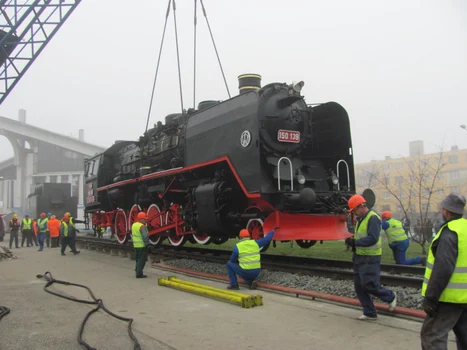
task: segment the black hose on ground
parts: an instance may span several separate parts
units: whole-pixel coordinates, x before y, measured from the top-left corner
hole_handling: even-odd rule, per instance
[[[0,320],[5,316],[10,313],[10,309],[4,306],[0,306]]]
[[[134,343],[134,350],[141,350],[141,347],[138,341],[134,335],[131,328],[133,320],[132,318],[126,318],[118,315],[112,312],[106,308],[102,300],[95,297],[92,291],[86,286],[78,284],[65,281],[58,280],[54,278],[50,272],[45,272],[43,276],[39,274],[35,277],[40,278],[44,278],[47,282],[44,288],[45,291],[53,295],[69,300],[76,302],[88,304],[92,304],[97,305],[96,308],[88,312],[85,317],[80,327],[78,336],[78,340],[79,344],[83,345],[86,349],[91,350],[96,350],[96,348],[92,347],[88,344],[82,339],[83,334],[86,323],[92,314],[96,312],[102,308],[105,312],[114,317],[118,319],[123,321],[128,322],[128,333],[130,337]],[[72,296],[68,296],[46,289],[55,283],[60,284],[68,286],[74,286],[86,289],[92,298],[93,300],[88,300],[78,299]]]

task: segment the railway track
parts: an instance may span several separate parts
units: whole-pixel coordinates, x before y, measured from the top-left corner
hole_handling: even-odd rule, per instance
[[[274,271],[279,271],[299,274],[324,277],[332,279],[342,279],[353,280],[353,265],[351,261],[322,259],[292,256],[286,256],[270,254],[262,254],[261,261],[263,268]],[[175,247],[168,245],[163,245],[158,247],[151,247],[149,255],[153,260],[168,259],[189,259],[224,264],[230,257],[231,252],[227,250],[217,249],[211,249],[196,247]],[[421,288],[424,271],[423,267],[387,264],[381,264],[381,283],[387,285],[416,288]],[[105,239],[78,236],[75,241],[81,245],[92,249],[97,248],[119,251],[124,251],[131,253],[133,249],[131,245],[127,244],[123,245],[119,243]]]

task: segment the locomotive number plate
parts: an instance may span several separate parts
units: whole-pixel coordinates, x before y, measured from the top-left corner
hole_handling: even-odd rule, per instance
[[[278,130],[278,134],[277,138],[279,142],[299,143],[300,141],[300,132],[296,131],[284,130],[280,129],[282,130]]]

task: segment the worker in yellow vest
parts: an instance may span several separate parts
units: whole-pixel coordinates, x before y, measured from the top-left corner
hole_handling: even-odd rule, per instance
[[[425,265],[426,257],[422,256],[407,259],[406,253],[410,244],[408,237],[402,223],[392,217],[392,213],[389,211],[385,211],[381,214],[382,220],[382,228],[385,232],[387,236],[389,246],[393,252],[393,256],[396,264],[410,265],[414,265],[419,264]]]
[[[457,339],[457,350],[467,350],[467,220],[463,218],[466,199],[462,194],[450,193],[441,203],[441,211],[444,223],[434,238],[429,249],[422,291],[424,298],[422,306],[427,315],[424,321],[421,332],[422,350],[430,350],[447,349],[448,333],[453,330]]]
[[[25,216],[21,222],[22,241],[21,246],[22,248],[24,245],[25,239],[27,242],[27,247],[33,246],[33,224],[32,220],[29,215],[29,213],[25,213]]]
[[[134,246],[136,265],[135,270],[136,274],[136,278],[146,278],[147,276],[143,274],[143,270],[147,260],[149,240],[148,232],[146,227],[147,217],[146,213],[142,212],[137,214],[137,221],[133,223],[131,228],[133,245]]]
[[[357,296],[363,308],[363,313],[358,320],[377,320],[377,315],[376,310],[371,295],[375,296],[389,304],[389,311],[394,311],[396,307],[397,301],[396,294],[391,290],[385,288],[380,285],[380,270],[382,249],[381,228],[381,221],[378,215],[367,207],[366,201],[363,196],[356,194],[350,198],[348,202],[349,212],[354,214],[357,219],[354,236],[345,240],[346,245],[352,248],[354,253],[353,257],[354,267],[354,285]]]
[[[227,269],[230,283],[227,289],[235,290],[239,289],[237,278],[237,275],[243,278],[243,279],[252,291],[257,288],[257,282],[256,280],[261,271],[260,254],[261,247],[265,246],[272,240],[276,228],[275,228],[267,234],[267,236],[257,240],[250,240],[250,234],[248,230],[242,229],[239,234],[240,241],[234,248],[231,257],[227,264]]]

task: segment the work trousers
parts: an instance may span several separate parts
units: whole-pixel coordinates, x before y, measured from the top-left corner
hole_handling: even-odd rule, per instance
[[[34,234],[34,231],[31,231],[31,233],[32,241],[33,241],[35,246],[36,246],[40,245],[38,244],[38,240],[36,234]]]
[[[65,253],[66,248],[68,245],[73,253],[77,253],[75,246],[74,237],[61,237],[61,254],[64,255]]]
[[[354,266],[354,285],[357,296],[363,308],[363,314],[370,317],[377,317],[376,309],[372,300],[371,295],[379,298],[388,304],[393,301],[395,297],[394,292],[381,286],[380,283],[380,272],[381,256],[363,256],[354,254],[353,258]]]
[[[147,261],[148,249],[147,247],[144,247],[140,248],[135,248],[134,247],[136,264],[135,269],[136,277],[142,276],[143,274],[143,270]]]
[[[257,269],[245,270],[240,267],[239,264],[234,263],[230,261],[228,261],[227,265],[227,269],[229,277],[230,285],[233,286],[238,286],[237,275],[240,276],[244,280],[247,285],[251,285],[252,282],[257,278],[261,271],[261,269]]]
[[[50,234],[50,233],[47,229],[46,234],[46,244],[49,249],[50,243],[50,237],[51,239]]]
[[[44,247],[44,244],[46,236],[46,232],[39,232],[38,236],[39,240],[39,247],[40,247],[39,251],[42,251]]]
[[[15,247],[18,248],[19,248],[18,235],[18,231],[11,231],[10,234],[9,247],[11,250],[12,246],[13,240],[15,240]]]
[[[50,240],[51,238],[50,244],[51,248],[55,248],[59,246],[59,237],[51,237]]]
[[[31,229],[23,229],[22,232],[22,240],[21,247],[25,246],[24,245],[25,240],[27,244],[27,247],[32,246],[33,246],[32,239],[33,233]]]
[[[397,264],[408,265],[412,265],[421,264],[422,260],[421,256],[417,257],[408,259],[406,257],[406,253],[409,246],[409,240],[407,239],[402,241],[397,241],[390,244],[389,245],[393,252],[393,256],[396,263]]]
[[[467,307],[449,303],[439,303],[437,312],[434,317],[426,316],[421,331],[421,342],[423,350],[447,350],[448,333],[452,330],[456,336],[458,350],[467,350]]]

